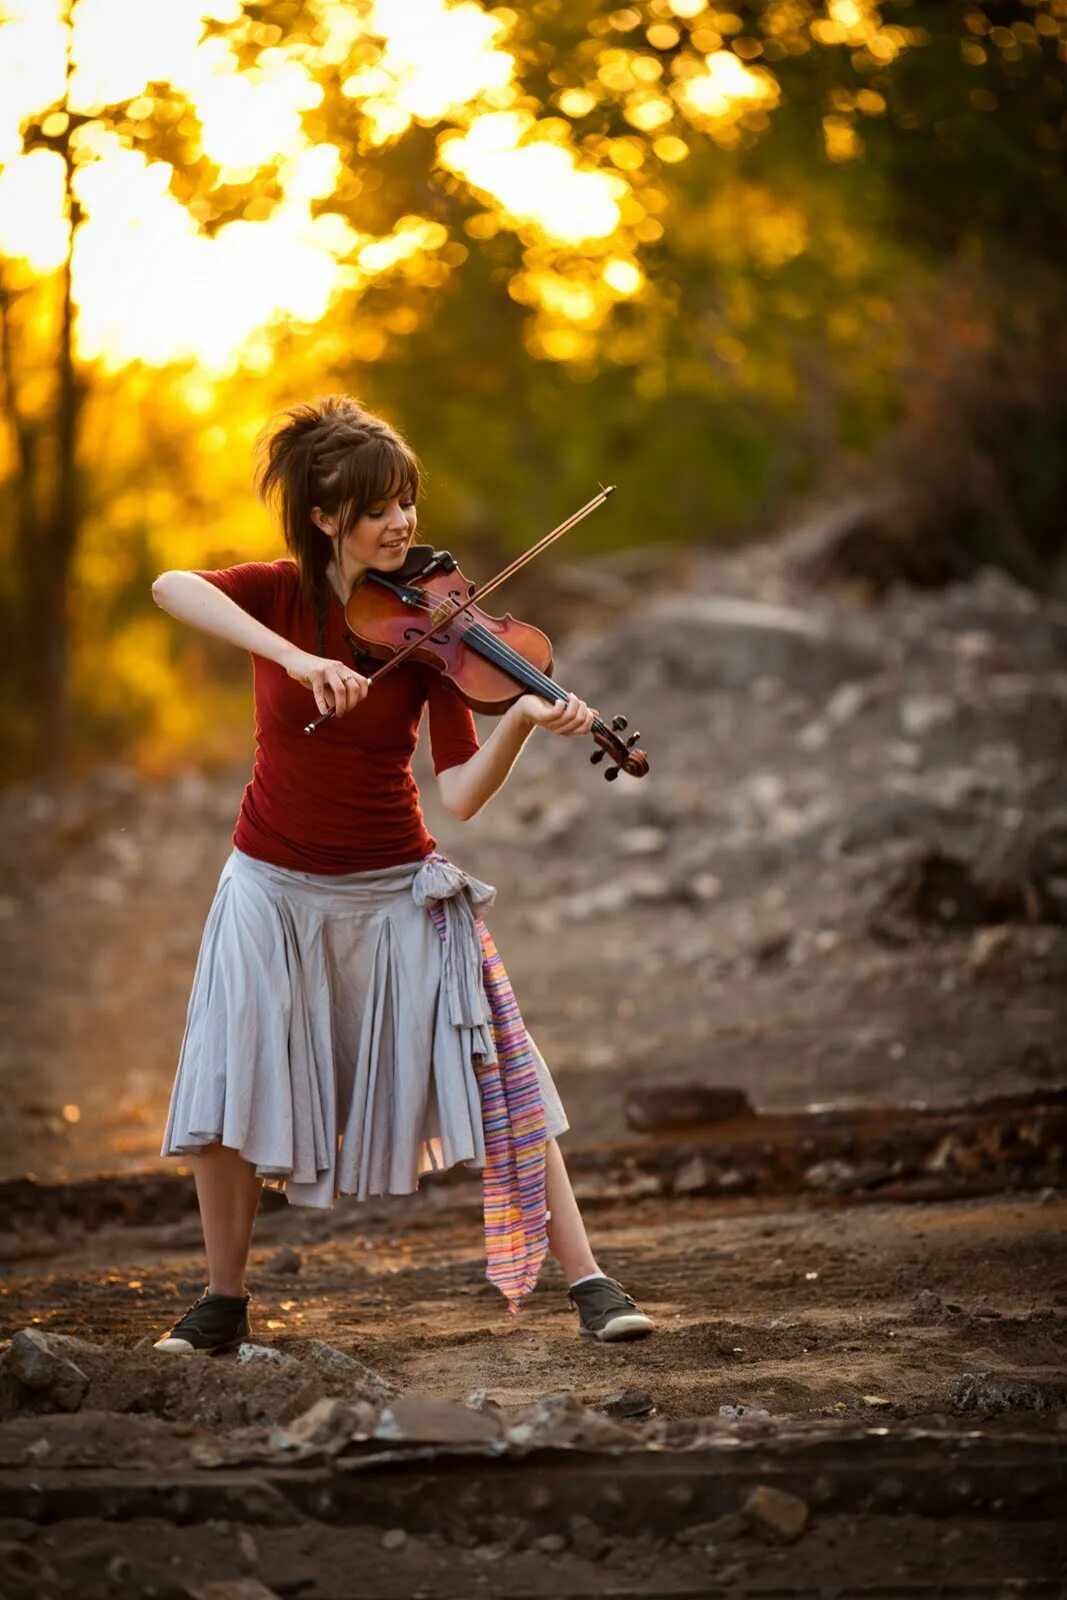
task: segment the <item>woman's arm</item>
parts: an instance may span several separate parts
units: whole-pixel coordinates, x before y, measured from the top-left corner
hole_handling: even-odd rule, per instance
[[[536,725],[565,736],[588,734],[597,713],[571,693],[566,701],[547,702],[534,695],[522,695],[502,716],[488,739],[467,761],[438,773],[438,783],[445,808],[461,820],[470,820],[505,783],[528,737]]]
[[[320,713],[332,710],[339,717],[359,703],[369,688],[367,679],[342,662],[316,656],[303,651],[253,617],[221,590],[196,573],[173,569],[158,576],[152,586],[153,599],[163,610],[196,628],[280,665],[289,676],[312,690]]]

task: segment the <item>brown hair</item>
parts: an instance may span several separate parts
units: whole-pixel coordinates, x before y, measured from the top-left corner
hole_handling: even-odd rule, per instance
[[[323,654],[328,590],[326,571],[332,554],[330,542],[311,519],[311,507],[318,506],[330,516],[338,515],[338,532],[342,538],[374,504],[405,491],[417,497],[421,476],[418,460],[404,439],[388,423],[363,409],[353,396],[335,394],[290,407],[276,415],[257,438],[255,482],[260,498],[278,514],[287,547],[298,566],[303,592],[315,609],[319,654]]]

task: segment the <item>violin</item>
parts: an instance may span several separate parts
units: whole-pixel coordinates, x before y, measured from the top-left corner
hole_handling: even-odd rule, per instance
[[[552,643],[543,631],[510,615],[492,616],[475,603],[477,597],[488,593],[561,531],[557,530],[479,589],[463,575],[450,552],[415,546],[399,571],[390,575],[371,568],[345,605],[346,634],[353,650],[383,664],[368,675],[372,684],[409,656],[434,667],[450,680],[473,712],[500,715],[524,693],[532,693],[552,704],[569,693],[552,678]],[[594,766],[610,758],[604,777],[615,780],[621,770],[638,779],[650,770],[646,753],[638,748],[639,732],[622,739],[628,719],[616,715],[609,724],[597,716],[590,731],[598,747],[589,758]],[[334,715],[330,710],[305,726],[308,735]],[[589,505],[601,503],[608,490]]]

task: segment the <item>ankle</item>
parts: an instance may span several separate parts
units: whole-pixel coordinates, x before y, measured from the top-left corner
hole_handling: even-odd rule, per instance
[[[219,1295],[230,1298],[244,1298],[247,1293],[243,1280],[222,1279],[209,1280],[206,1293],[214,1295]]]
[[[568,1288],[574,1287],[576,1283],[580,1282],[587,1278],[605,1276],[600,1268],[594,1264],[594,1266],[568,1277]]]

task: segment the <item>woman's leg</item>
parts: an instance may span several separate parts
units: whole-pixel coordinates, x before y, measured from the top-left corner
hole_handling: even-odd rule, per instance
[[[546,1200],[550,1215],[547,1226],[549,1248],[562,1267],[568,1286],[578,1278],[601,1271],[594,1257],[561,1152],[554,1137],[546,1142]]]
[[[243,1159],[235,1149],[216,1144],[206,1147],[192,1158],[209,1271],[208,1292],[231,1296],[244,1295],[244,1275],[263,1182],[251,1164]]]

